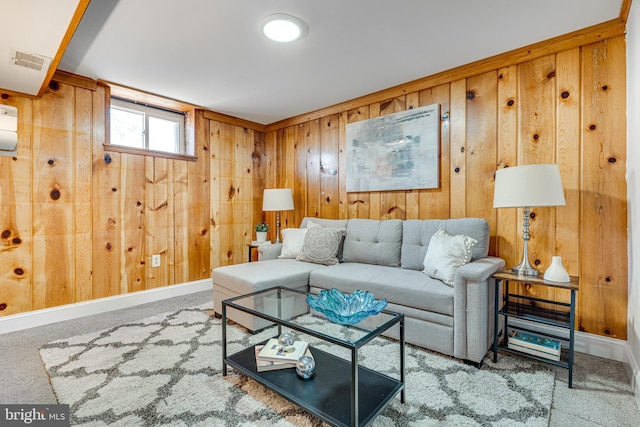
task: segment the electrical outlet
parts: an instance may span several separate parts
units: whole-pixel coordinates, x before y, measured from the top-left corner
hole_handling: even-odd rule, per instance
[[[152,267],[160,267],[161,265],[161,258],[160,254],[155,254],[153,255],[152,256]]]

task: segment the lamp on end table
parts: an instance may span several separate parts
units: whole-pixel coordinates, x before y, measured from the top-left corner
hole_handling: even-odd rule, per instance
[[[512,167],[507,167],[496,171],[493,208],[524,208],[523,223],[523,232],[524,248],[522,262],[511,269],[514,274],[526,276],[539,276],[539,271],[530,265],[528,258],[529,224],[530,207],[565,206],[565,201],[559,168],[557,164],[535,164]]]
[[[276,211],[276,239],[275,243],[280,243],[280,211],[287,210],[293,210],[294,208],[291,188],[284,188],[280,189],[265,189],[263,195],[263,204],[262,211]]]

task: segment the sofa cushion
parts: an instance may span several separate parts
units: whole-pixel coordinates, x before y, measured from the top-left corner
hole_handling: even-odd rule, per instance
[[[342,228],[346,228],[348,221],[347,219],[328,219],[312,217],[304,217],[301,222],[300,228],[309,228],[307,224],[310,221],[321,226],[321,227],[325,228],[329,227],[338,229]]]
[[[453,305],[454,289],[439,280],[434,279],[418,271],[368,264],[347,262],[312,271],[309,278],[309,285],[313,288],[329,289],[333,287],[350,294],[356,290],[367,290],[373,293],[376,299],[386,298],[389,303],[453,316]]]
[[[212,280],[214,284],[234,291],[238,295],[266,289],[275,286],[281,286],[295,288],[308,285],[309,273],[316,269],[327,268],[322,265],[297,261],[293,259],[276,259],[264,261],[231,265],[215,268],[212,273]]]
[[[470,261],[472,249],[477,240],[467,236],[461,235],[450,236],[441,229],[432,236],[424,261],[424,268],[423,272],[433,278],[441,280],[450,286],[454,286],[454,274],[460,267],[466,264]]]
[[[350,219],[348,222],[343,251],[343,259],[344,263],[355,262],[377,265],[396,267],[400,266],[400,252],[402,243],[403,227],[403,221],[398,219],[384,220],[358,219]]]
[[[486,220],[479,218],[462,218],[460,219],[436,220],[405,220],[403,226],[403,234],[401,256],[401,265],[403,268],[422,271],[424,267],[424,260],[431,238],[439,229],[443,229],[448,235],[463,235],[471,237],[477,241],[472,250],[471,262],[472,261],[488,256],[489,247],[490,233],[489,226]]]

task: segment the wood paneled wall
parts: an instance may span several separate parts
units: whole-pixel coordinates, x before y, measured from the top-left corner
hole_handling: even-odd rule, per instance
[[[415,91],[338,111],[333,106],[310,120],[292,119],[271,127],[266,135],[267,152],[274,157],[276,166],[267,178],[268,184],[293,188],[296,211],[283,213],[284,222],[296,227],[304,216],[337,218],[408,219],[479,217],[489,221],[492,235],[490,253],[505,259],[508,265],[517,265],[522,255],[522,209],[492,209],[495,169],[511,166],[538,163],[557,163],[560,167],[567,203],[565,207],[532,209],[531,216],[530,260],[543,272],[554,255],[561,255],[570,274],[581,276],[577,323],[579,330],[626,340],[627,305],[626,183],[625,44],[623,37],[614,37],[600,42],[544,55],[532,59],[431,86],[427,84]],[[346,124],[438,102],[449,117],[441,120],[440,185],[439,189],[356,193],[347,193],[345,188]],[[569,295],[564,292],[526,287],[520,291],[569,301]]]
[[[213,267],[247,260],[246,244],[252,239],[253,225],[260,219],[261,179],[254,177],[264,156],[263,133],[207,119],[199,109],[188,114],[189,138],[195,139],[197,161],[177,160],[103,150],[106,136],[106,116],[110,96],[108,87],[99,84],[93,89],[55,82],[40,100],[11,95],[0,103],[16,106],[19,110],[18,153],[16,157],[0,157],[0,316],[209,278]],[[152,254],[161,254],[161,267],[151,268]]]
[[[298,226],[304,216],[335,218],[437,218],[482,217],[489,222],[492,234],[491,254],[504,258],[509,266],[517,263],[522,252],[522,210],[492,208],[495,169],[521,164],[554,162],[560,165],[567,202],[567,207],[533,209],[529,258],[543,271],[554,255],[561,255],[570,274],[581,275],[577,322],[579,330],[626,340],[627,274],[626,187],[625,41],[622,35],[591,44],[539,55],[474,73],[458,69],[448,81],[442,73],[434,84],[414,82],[393,90],[388,98],[376,93],[342,110],[332,107],[308,120],[294,119],[270,126],[268,132],[197,110],[189,115],[191,136],[196,142],[197,161],[176,160],[104,151],[109,88],[99,84],[94,90],[63,83],[37,100],[13,95],[0,101],[19,108],[19,145],[17,158],[0,157],[0,316],[206,278],[215,266],[247,261],[247,245],[253,238],[253,226],[260,220],[269,221],[274,239],[275,215],[261,212],[262,188],[292,187],[296,210],[282,213],[282,227]],[[346,124],[437,102],[449,117],[441,121],[441,180],[439,189],[360,193],[346,193]],[[161,268],[150,268],[152,253],[161,255]],[[548,292],[526,288],[521,292]],[[569,300],[561,293],[553,297]]]

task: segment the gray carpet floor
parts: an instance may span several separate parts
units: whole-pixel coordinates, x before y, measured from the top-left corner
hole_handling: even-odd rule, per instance
[[[0,404],[19,403],[42,404],[57,403],[46,372],[39,356],[39,350],[42,345],[54,340],[103,329],[144,318],[161,312],[175,311],[181,308],[201,304],[211,298],[211,292],[205,291],[115,311],[6,334],[0,336]],[[567,370],[557,368],[556,379],[550,423],[551,426],[640,426],[640,412],[632,392],[629,379],[621,363],[584,354],[577,352],[574,369],[573,390],[567,387],[568,379]]]

